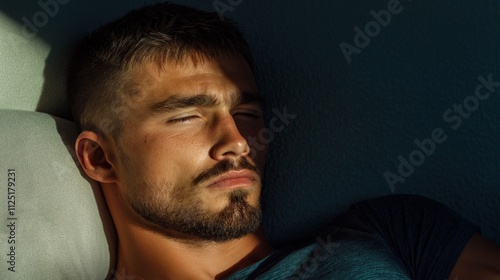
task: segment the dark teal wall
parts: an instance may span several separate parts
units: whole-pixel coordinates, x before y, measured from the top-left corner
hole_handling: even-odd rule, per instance
[[[288,234],[292,236],[311,230],[301,225],[327,220],[329,213],[339,211],[355,200],[393,193],[415,193],[438,199],[482,226],[484,234],[500,242],[500,151],[498,138],[500,134],[500,87],[493,88],[493,93],[481,88],[479,101],[475,95],[479,75],[500,83],[499,18],[500,2],[494,1],[401,1],[391,20],[366,46],[360,45],[359,54],[352,54],[348,63],[339,45],[343,42],[355,46],[355,27],[363,29],[374,20],[371,10],[377,13],[396,1],[315,1],[305,3],[294,0],[294,4],[272,4],[248,6],[259,14],[252,25],[252,16],[242,11],[241,22],[250,29],[249,36],[254,43],[258,64],[258,78],[273,107],[285,107],[298,116],[272,143],[265,208],[273,214],[272,227],[278,235]],[[410,153],[414,156],[415,167],[413,173],[391,189],[384,175],[388,171],[398,175],[399,154],[408,160]],[[415,141],[430,138],[434,129],[441,129],[447,139],[421,160]],[[472,112],[461,117],[452,107],[465,101]],[[282,222],[291,216],[294,222]],[[252,28],[253,24],[266,27]]]
[[[273,109],[296,115],[283,130],[274,134],[269,157],[263,205],[267,215],[265,225],[274,241],[278,243],[312,232],[334,214],[344,210],[350,203],[363,199],[394,193],[410,193],[419,194],[439,200],[481,226],[485,235],[500,243],[500,121],[500,86],[493,87],[491,92],[484,88],[479,91],[481,101],[475,95],[476,87],[481,84],[478,77],[500,82],[500,18],[500,2],[494,0],[476,1],[419,1],[415,0],[387,1],[346,0],[332,1],[234,1],[240,3],[224,15],[237,21],[245,31],[254,51],[256,63],[255,71],[262,92],[269,104],[270,120],[273,116]],[[64,52],[70,41],[103,22],[147,1],[73,1],[61,7],[61,11],[37,33],[54,46],[47,60],[46,74],[50,84],[58,82],[64,62]],[[14,6],[10,2],[2,1],[0,9],[17,21],[40,10],[35,1]],[[384,175],[387,171],[399,176],[400,155],[408,161],[410,153],[416,166],[412,173],[391,188]],[[419,154],[415,141],[430,138],[435,129],[443,134],[438,140],[446,139],[431,152]],[[63,108],[50,108],[55,95],[46,89],[38,109],[61,115],[68,114]],[[391,20],[377,31],[373,14],[387,9],[392,6]],[[356,27],[363,31],[368,23],[374,35],[367,44],[358,38],[356,47]],[[213,1],[175,1],[190,4],[206,10],[214,10]],[[471,111],[460,116],[453,107],[465,102]],[[340,46],[344,42],[353,52],[349,63]],[[451,108],[447,119],[442,116]]]
[[[267,26],[249,33],[255,47],[258,61],[258,76],[264,91],[276,109],[285,106],[298,117],[273,141],[270,161],[266,209],[273,213],[273,227],[276,233],[294,235],[310,230],[300,225],[326,220],[330,212],[336,212],[356,200],[393,193],[415,193],[438,199],[482,226],[485,235],[500,241],[500,167],[499,128],[500,87],[496,86],[491,94],[484,88],[479,92],[483,101],[474,97],[479,75],[500,83],[499,18],[500,7],[497,1],[476,2],[472,1],[401,1],[397,13],[392,15],[391,20],[366,46],[360,44],[359,54],[352,54],[348,63],[339,45],[343,42],[355,46],[355,27],[363,29],[374,20],[371,10],[377,13],[393,1],[315,1],[304,4],[266,4],[264,8],[257,5],[248,8],[259,10],[257,24]],[[399,154],[408,160],[410,154],[414,155],[414,172],[391,189],[384,175],[388,171],[398,175]],[[443,133],[433,152],[421,159],[414,141],[428,139],[435,128]],[[455,105],[466,101],[471,112],[463,117],[453,111]],[[242,16],[244,25],[252,26],[252,16]],[[292,216],[294,222],[282,222],[284,218]]]

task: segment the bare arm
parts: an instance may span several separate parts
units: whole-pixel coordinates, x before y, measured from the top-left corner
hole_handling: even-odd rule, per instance
[[[492,279],[500,280],[500,246],[484,238],[480,234],[476,233],[471,238],[460,255],[448,279],[453,280],[481,279],[488,280]]]

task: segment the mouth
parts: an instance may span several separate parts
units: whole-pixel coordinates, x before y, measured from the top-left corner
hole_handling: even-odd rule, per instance
[[[252,187],[258,179],[258,176],[253,172],[249,170],[240,170],[236,171],[230,171],[225,173],[210,180],[209,181],[206,187],[213,189],[232,189],[237,188]]]

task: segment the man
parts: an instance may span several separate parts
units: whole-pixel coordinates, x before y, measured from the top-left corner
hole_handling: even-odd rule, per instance
[[[444,206],[424,198],[408,196],[392,196],[356,204],[316,238],[277,250],[269,245],[260,226],[261,215],[259,201],[262,184],[261,179],[266,151],[249,146],[247,140],[264,128],[262,102],[253,76],[251,53],[241,34],[232,23],[220,20],[217,15],[174,4],[157,4],[134,11],[94,32],[82,41],[75,50],[69,69],[68,88],[75,120],[81,132],[74,145],[84,172],[100,184],[116,227],[118,236],[116,271],[138,279],[384,279],[500,279],[500,248],[477,234],[478,228],[457,216]]]

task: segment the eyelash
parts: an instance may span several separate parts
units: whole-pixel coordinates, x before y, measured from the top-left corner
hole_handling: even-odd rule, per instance
[[[170,123],[182,123],[187,122],[193,119],[198,117],[199,116],[194,116],[194,115],[192,116],[188,116],[180,118],[169,120]]]
[[[170,123],[184,123],[189,121],[198,117],[199,116],[191,115],[193,116],[188,116],[169,120]],[[232,115],[242,115],[249,118],[255,119],[260,118],[260,115],[256,114],[258,113],[245,112],[237,112]]]

